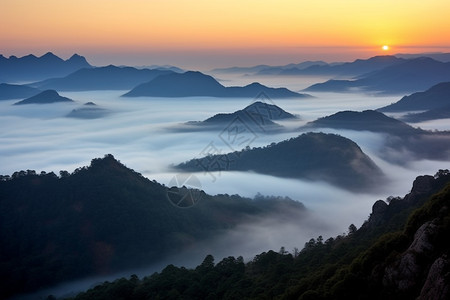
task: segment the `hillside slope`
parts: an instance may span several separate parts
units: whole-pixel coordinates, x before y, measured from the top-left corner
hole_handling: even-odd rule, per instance
[[[89,167],[78,168],[71,174],[62,170],[59,178],[53,173],[37,173],[31,170],[17,172],[10,176],[0,176],[0,298],[44,288],[54,284],[87,276],[101,275],[154,263],[185,248],[237,226],[252,221],[252,217],[271,218],[288,217],[297,220],[307,213],[301,203],[287,199],[270,198],[264,201],[225,195],[210,196],[201,191],[174,187],[169,188],[144,177],[120,163],[110,154],[101,159],[94,159]]]
[[[213,155],[191,160],[178,165],[178,169],[191,172],[196,171],[212,172],[217,171],[253,171],[258,173],[282,177],[324,181],[350,190],[359,191],[377,187],[383,179],[383,173],[368,156],[364,154],[357,144],[346,138],[334,134],[314,133],[309,133],[262,148],[247,149],[226,154]]]
[[[404,197],[391,199],[389,204],[381,200],[375,202],[370,219],[359,229],[350,224],[348,233],[324,241],[322,235],[307,242],[301,251],[294,249],[292,254],[282,247],[278,252],[270,251],[259,254],[246,264],[241,257],[228,257],[217,263],[211,255],[206,256],[203,262],[194,269],[180,268],[170,265],[160,272],[140,279],[136,276],[118,279],[113,282],[106,282],[72,298],[76,300],[99,299],[224,299],[420,299],[444,300],[450,298],[450,282],[449,278],[450,258],[450,247],[448,241],[450,230],[450,176],[448,170],[441,170],[434,176],[420,176],[415,180],[411,192]]]

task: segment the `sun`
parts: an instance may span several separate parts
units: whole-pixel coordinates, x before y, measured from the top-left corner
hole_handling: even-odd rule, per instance
[[[388,51],[389,50],[389,46],[387,45],[383,45],[382,48],[383,51]]]

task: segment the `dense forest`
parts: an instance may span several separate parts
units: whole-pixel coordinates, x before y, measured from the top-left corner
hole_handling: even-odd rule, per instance
[[[299,221],[307,212],[303,204],[285,197],[260,197],[256,200],[233,195],[222,195],[210,196],[199,190],[189,190],[184,187],[167,187],[146,178],[126,167],[109,154],[101,159],[93,159],[90,166],[76,169],[72,174],[62,170],[58,177],[54,172],[38,174],[32,170],[16,172],[10,176],[0,175],[0,298],[44,288],[54,284],[87,276],[110,274],[117,271],[150,264],[193,244],[214,236],[238,225],[250,222],[256,218],[289,218]],[[181,200],[189,191],[199,198],[193,203],[185,203]],[[196,205],[188,209],[191,204]]]
[[[403,198],[389,198],[385,201],[379,200],[374,204],[372,213],[367,221],[358,229],[352,223],[347,234],[325,240],[320,236],[307,242],[301,252],[296,249],[291,252],[281,247],[279,251],[270,251],[259,254],[246,264],[241,257],[228,257],[216,263],[211,255],[206,256],[203,262],[193,269],[170,265],[160,272],[140,279],[134,275],[129,278],[121,278],[111,282],[106,282],[76,296],[73,300],[97,299],[360,299],[448,299],[450,291],[449,271],[450,267],[448,237],[450,233],[450,175],[448,170],[441,170],[434,176],[420,176],[415,180],[411,192]]]

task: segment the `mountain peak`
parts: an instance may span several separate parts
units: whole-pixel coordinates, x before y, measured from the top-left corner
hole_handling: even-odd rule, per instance
[[[40,57],[40,59],[56,61],[60,62],[64,61],[62,59],[51,52],[47,52],[47,53]]]
[[[82,56],[77,54],[73,54],[67,61],[68,62],[79,64],[90,65],[87,61],[85,57]]]
[[[253,82],[253,83],[247,85],[247,87],[262,87],[263,85],[261,83],[257,82]]]
[[[38,94],[23,100],[15,103],[14,105],[33,104],[46,104],[60,102],[72,102],[74,101],[70,99],[65,97],[60,96],[55,90],[46,90]]]

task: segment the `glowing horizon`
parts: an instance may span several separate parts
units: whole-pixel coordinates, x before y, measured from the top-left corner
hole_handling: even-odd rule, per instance
[[[0,35],[1,55],[25,55],[31,53],[38,55],[51,51],[60,56],[67,56],[73,53],[79,53],[100,64],[122,57],[123,61],[133,61],[171,63],[171,59],[175,60],[174,64],[183,61],[181,56],[186,55],[186,60],[191,62],[194,57],[201,63],[201,56],[215,58],[218,66],[228,55],[231,60],[244,57],[241,63],[257,61],[256,58],[282,61],[319,58],[311,54],[320,53],[324,60],[341,60],[359,54],[363,57],[409,51],[416,52],[420,49],[427,51],[450,50],[450,19],[446,16],[450,8],[450,2],[445,0],[415,1],[398,0],[394,2],[387,0],[372,1],[350,0],[342,1],[324,0],[319,2],[305,3],[294,0],[250,0],[221,2],[200,0],[196,1],[178,0],[153,1],[141,0],[127,1],[123,0],[71,1],[43,0],[39,1],[21,0],[4,0],[0,14]],[[384,45],[389,45],[389,51],[380,49]],[[346,53],[345,49],[355,53]]]

